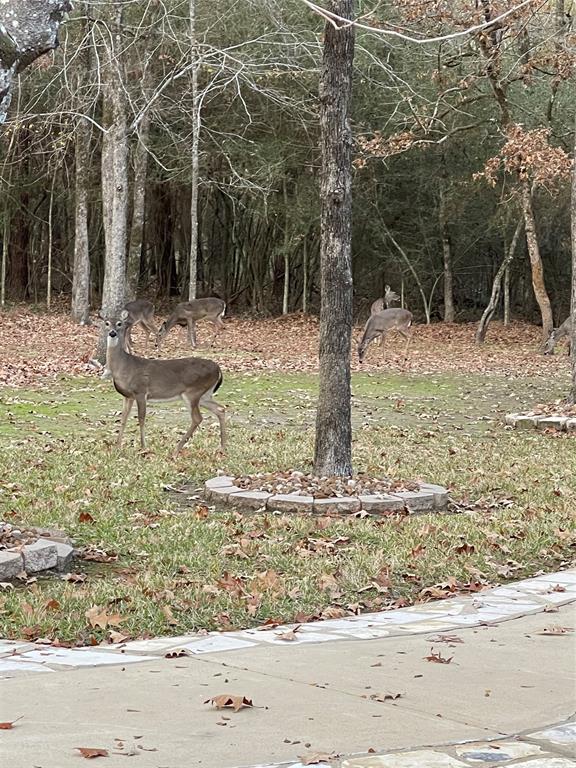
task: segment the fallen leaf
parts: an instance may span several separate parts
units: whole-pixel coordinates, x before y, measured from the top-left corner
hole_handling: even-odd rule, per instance
[[[391,700],[396,700],[404,695],[400,693],[390,693],[386,692],[384,693],[371,694],[368,698],[371,700],[379,702],[385,702]]]
[[[179,648],[165,653],[165,658],[171,659],[174,658],[180,658],[192,655],[192,652],[187,649],[183,648]]]
[[[22,719],[23,717],[24,716],[20,716],[13,721],[5,722],[0,722],[0,730],[9,730],[13,728],[15,723]]]
[[[44,607],[48,610],[58,610],[61,608],[61,604],[55,599],[51,599],[46,602],[46,603]]]
[[[110,625],[117,625],[124,619],[118,614],[107,614],[106,609],[99,606],[94,606],[85,612],[85,615],[90,625],[95,628],[98,627],[105,629]]]
[[[204,703],[206,704],[211,703],[217,708],[215,709],[230,708],[237,712],[243,708],[250,708],[254,706],[252,700],[242,696],[226,694],[222,694],[208,699]]]
[[[325,763],[338,757],[338,754],[334,753],[317,752],[313,753],[309,753],[299,756],[301,764],[305,766],[310,765],[314,765],[322,763]]]
[[[440,652],[434,652],[434,648],[431,648],[430,655],[424,657],[427,661],[437,663],[443,664],[447,664],[451,662],[454,657],[453,656],[449,657],[443,657]]]
[[[172,626],[178,625],[178,620],[174,616],[171,609],[169,605],[164,605],[161,610],[164,615],[166,619],[168,624]]]
[[[79,513],[78,517],[78,521],[81,523],[94,523],[94,517],[89,513],[85,511],[83,511]]]
[[[572,627],[565,627],[558,625],[552,625],[545,628],[536,634],[543,635],[552,636],[568,634],[574,631]]]
[[[296,640],[296,632],[300,629],[299,625],[292,629],[285,632],[276,634],[276,639],[283,641],[288,641],[288,642]]]
[[[108,757],[108,750],[104,749],[92,748],[79,747],[75,749],[77,749],[81,754],[84,758],[91,759],[98,757]]]

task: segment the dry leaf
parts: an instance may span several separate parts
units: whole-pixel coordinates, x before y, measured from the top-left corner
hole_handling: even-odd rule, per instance
[[[449,657],[443,657],[440,652],[434,652],[433,648],[431,649],[430,655],[424,657],[427,661],[437,663],[443,664],[447,664],[451,662],[454,657],[453,656]]]
[[[161,610],[166,619],[168,624],[172,626],[178,625],[178,620],[174,616],[171,609],[169,605],[164,605]]]
[[[9,730],[13,728],[15,723],[22,719],[23,717],[24,716],[20,716],[13,721],[5,722],[0,722],[0,730]]]
[[[77,749],[81,754],[84,758],[91,759],[98,757],[108,757],[108,750],[104,749],[92,748],[79,747],[75,749]]]
[[[568,634],[574,631],[572,627],[565,627],[558,625],[552,625],[548,627],[537,633],[538,635],[554,636]]]
[[[288,641],[288,642],[296,640],[296,633],[300,628],[300,624],[292,629],[285,632],[276,634],[276,639],[283,641]]]
[[[165,653],[165,658],[171,659],[174,658],[180,658],[193,655],[192,652],[187,649],[183,648],[179,648]]]
[[[385,702],[391,700],[396,700],[404,695],[400,693],[390,693],[386,692],[386,693],[371,694],[368,698],[371,700],[379,702]]]
[[[79,513],[78,517],[78,521],[81,523],[93,523],[94,521],[94,517],[89,513],[85,511],[83,511]]]
[[[119,614],[107,614],[105,609],[98,606],[94,606],[85,612],[85,615],[90,625],[94,628],[98,627],[105,629],[110,625],[117,625],[124,620]]]
[[[230,708],[237,712],[243,708],[250,708],[254,706],[252,700],[242,696],[226,694],[222,694],[208,699],[204,703],[206,704],[211,703],[217,708],[215,709]]]
[[[305,766],[310,765],[314,765],[322,763],[326,763],[338,757],[338,754],[334,753],[317,752],[313,753],[309,753],[299,756],[301,764]]]

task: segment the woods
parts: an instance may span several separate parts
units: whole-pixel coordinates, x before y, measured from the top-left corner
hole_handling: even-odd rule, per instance
[[[173,297],[219,295],[234,311],[273,315],[301,310],[320,311],[320,138],[318,89],[324,22],[301,1],[257,3],[250,13],[230,2],[112,2],[105,4],[77,2],[60,32],[61,45],[14,76],[12,102],[2,135],[1,239],[5,265],[4,300],[44,303],[49,295],[69,300],[74,319],[85,323],[89,308],[116,307],[121,300],[142,294],[161,302]],[[359,30],[354,68],[355,95],[350,114],[355,199],[352,256],[355,317],[365,316],[369,305],[389,283],[420,321],[478,321],[493,296],[492,285],[511,246],[519,217],[525,221],[503,282],[495,317],[509,304],[512,317],[542,323],[545,337],[570,311],[570,176],[574,106],[571,20],[561,0],[542,3],[484,2],[405,2],[380,7]],[[41,53],[55,44],[42,42]]]

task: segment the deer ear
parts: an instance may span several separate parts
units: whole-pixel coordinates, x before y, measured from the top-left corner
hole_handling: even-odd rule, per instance
[[[128,317],[128,311],[126,310],[122,310],[120,313],[120,319],[122,320],[126,320]]]

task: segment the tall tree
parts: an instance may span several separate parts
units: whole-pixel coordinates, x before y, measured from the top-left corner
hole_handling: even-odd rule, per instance
[[[341,26],[326,23],[320,85],[320,121],[322,160],[321,179],[321,241],[320,266],[321,301],[319,355],[319,394],[317,414],[314,468],[318,476],[346,476],[352,474],[352,454],[350,356],[352,321],[352,277],[351,254],[352,194],[352,135],[350,120],[354,50],[354,26],[345,24]],[[346,19],[353,19],[354,0],[331,0],[328,9]]]
[[[4,122],[10,104],[12,88],[15,76],[42,55],[58,46],[58,33],[60,25],[65,15],[72,7],[70,0],[19,0],[11,2],[3,1],[0,5],[0,123]]]

